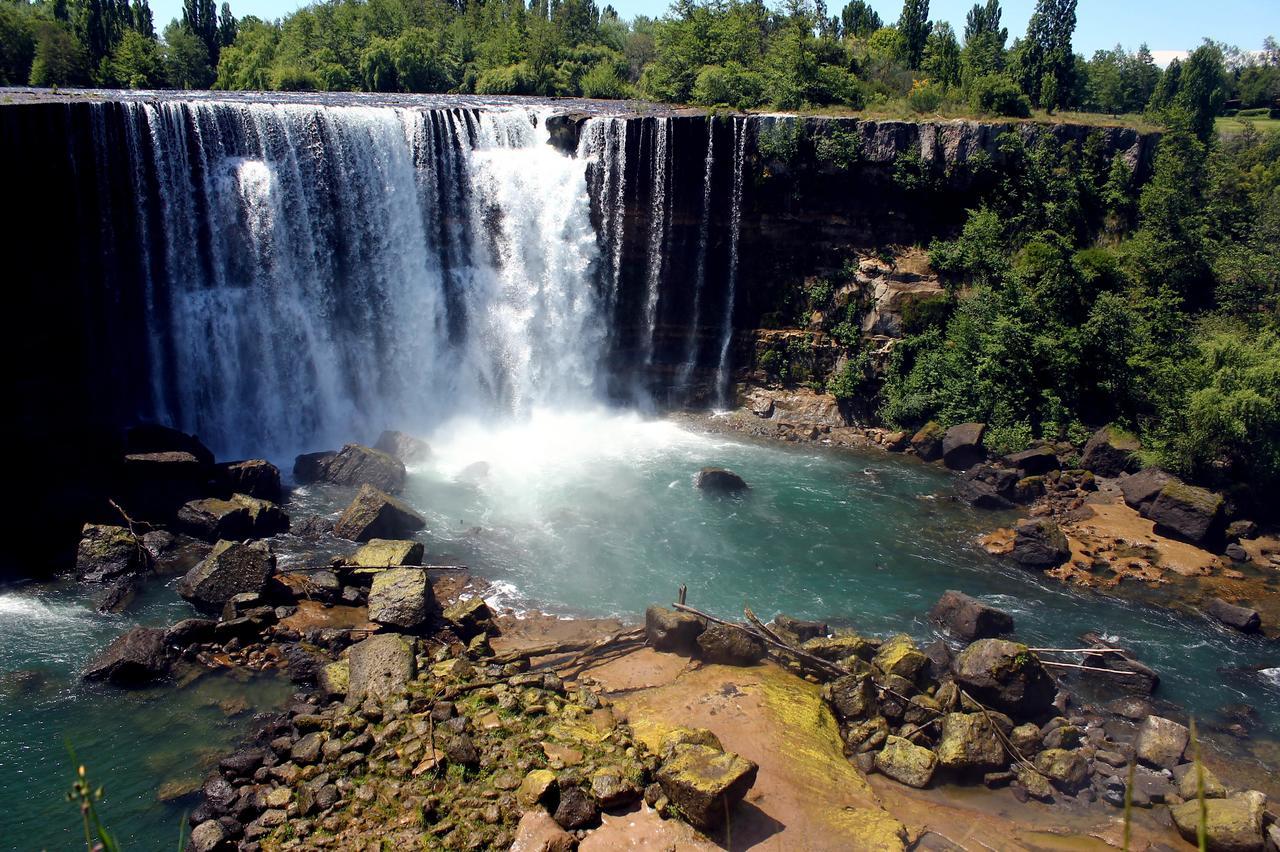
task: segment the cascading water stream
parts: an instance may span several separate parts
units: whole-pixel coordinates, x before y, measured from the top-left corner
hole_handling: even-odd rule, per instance
[[[702,304],[702,292],[705,284],[706,264],[710,226],[714,160],[715,117],[710,115],[707,119],[707,141],[704,159],[702,186],[702,200],[695,268],[691,318],[684,355],[675,382],[676,391],[687,391],[691,374],[696,365],[698,350],[698,329]]]
[[[609,117],[595,117],[588,120],[582,128],[577,154],[578,159],[599,168],[599,204],[600,240],[607,255],[608,275],[605,284],[609,314],[613,318],[620,292],[625,216],[626,174],[626,157],[628,120]]]
[[[667,242],[669,217],[667,183],[668,179],[669,142],[671,130],[671,118],[661,117],[654,120],[650,198],[650,213],[649,230],[646,254],[646,282],[644,363],[649,366],[653,363],[655,337]]]
[[[715,385],[720,409],[727,408],[732,401],[729,397],[730,350],[733,333],[733,316],[735,304],[738,267],[738,249],[741,226],[741,206],[743,190],[744,166],[747,134],[745,119],[733,118],[734,159],[733,183],[730,212],[729,259],[725,305]]]

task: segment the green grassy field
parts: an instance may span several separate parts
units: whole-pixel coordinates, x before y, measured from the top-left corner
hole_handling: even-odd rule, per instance
[[[1263,118],[1218,117],[1215,123],[1217,131],[1222,134],[1232,134],[1242,132],[1248,124],[1260,131],[1280,131],[1280,119]]]

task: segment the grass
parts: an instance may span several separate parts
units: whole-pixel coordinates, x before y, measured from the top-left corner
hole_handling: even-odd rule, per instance
[[[841,106],[809,106],[789,112],[804,116],[820,116],[869,120],[896,120],[921,121],[962,119],[990,123],[1022,123],[1080,125],[1098,127],[1123,127],[1146,133],[1159,131],[1161,127],[1141,114],[1125,114],[1117,115],[1082,112],[1057,112],[1050,114],[1043,110],[1034,110],[1029,118],[1021,118],[989,115],[978,112],[966,104],[957,102],[944,102],[935,111],[920,113],[911,109],[904,98],[871,104],[862,110],[855,110]],[[770,112],[772,108],[760,107],[750,112]]]
[[[1243,132],[1247,126],[1252,126],[1259,131],[1280,131],[1280,119],[1275,119],[1262,117],[1258,118],[1250,117],[1246,118],[1236,117],[1218,117],[1215,121],[1215,128],[1219,134],[1228,135]]]

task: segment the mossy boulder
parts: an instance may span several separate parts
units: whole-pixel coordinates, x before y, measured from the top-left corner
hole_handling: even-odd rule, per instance
[[[349,661],[342,659],[323,666],[317,671],[316,679],[319,690],[328,700],[340,700],[345,697],[349,688],[350,674]]]
[[[553,771],[546,769],[536,769],[529,772],[522,781],[516,793],[517,799],[521,804],[531,807],[549,799],[556,786],[556,776]]]
[[[366,484],[361,487],[356,496],[334,525],[334,535],[354,541],[366,542],[376,538],[396,539],[426,527],[426,520],[408,505],[373,486]]]
[[[1223,798],[1227,795],[1226,787],[1210,769],[1202,765],[1198,775],[1193,763],[1187,764],[1178,784],[1178,793],[1183,799],[1190,800],[1197,798],[1201,790],[1206,799]]]
[[[1056,692],[1056,685],[1039,660],[1025,645],[1001,639],[983,639],[972,643],[959,654],[955,663],[956,682],[980,701],[1000,711],[1018,718],[1038,718],[1051,709]]]
[[[646,609],[646,639],[655,650],[671,652],[691,656],[698,651],[697,639],[706,626],[703,620],[692,614],[654,605]]]
[[[657,773],[658,782],[671,804],[679,814],[696,827],[705,831],[718,827],[723,821],[727,812],[741,799],[754,784],[758,770],[755,763],[735,754],[700,745],[684,745],[677,747],[672,757],[661,765]]]
[[[1089,440],[1084,448],[1081,460],[1081,467],[1100,476],[1117,477],[1124,473],[1133,473],[1140,468],[1136,453],[1142,448],[1137,437],[1113,425],[1101,427]]]
[[[915,681],[928,664],[928,659],[917,647],[912,639],[905,634],[899,634],[881,644],[871,663],[882,672],[888,675],[895,675],[910,681]]]
[[[425,570],[417,568],[394,568],[378,573],[374,578],[368,599],[368,614],[370,620],[381,625],[407,631],[415,631],[424,626],[435,600]]]
[[[818,637],[805,641],[800,646],[802,650],[832,662],[839,662],[853,656],[869,661],[874,657],[880,643],[852,634],[838,634],[830,637]]]
[[[347,444],[324,465],[324,479],[335,484],[350,486],[370,485],[392,495],[402,490],[406,477],[406,469],[401,461],[385,452],[357,444]]]
[[[922,459],[926,461],[934,461],[942,457],[943,451],[943,441],[946,430],[936,422],[930,421],[918,430],[910,440],[910,445],[914,452]]]
[[[1009,758],[1002,745],[994,725],[981,713],[949,713],[944,718],[941,732],[936,748],[939,764],[947,769],[963,772],[986,772],[1001,769],[1008,763]]]
[[[678,747],[686,745],[698,745],[723,751],[723,746],[715,733],[705,728],[697,728],[677,727],[664,734],[659,745],[658,752],[664,760],[669,759],[673,756]]]
[[[1088,762],[1079,752],[1065,749],[1047,749],[1037,754],[1034,760],[1035,769],[1043,775],[1057,788],[1064,792],[1074,794],[1088,783]]]
[[[413,679],[416,672],[416,660],[413,643],[404,636],[393,633],[385,633],[370,637],[352,646],[349,652],[349,683],[346,698],[346,705],[358,707],[369,697],[380,701],[399,695]]]
[[[841,813],[837,822],[843,836],[857,839],[856,848],[861,852],[903,852],[907,849],[908,833],[905,825],[885,811],[874,808],[846,808]]]
[[[824,695],[840,720],[854,720],[863,718],[874,711],[876,707],[874,685],[868,674],[841,676],[824,687]]]
[[[903,737],[889,736],[884,746],[875,756],[875,768],[882,774],[910,787],[921,788],[925,787],[930,783],[938,763],[937,756],[929,749],[916,745]]]
[[[1266,796],[1259,791],[1250,791],[1223,799],[1212,799],[1205,802],[1205,827],[1208,852],[1260,852],[1264,849],[1263,824]],[[1174,822],[1180,834],[1190,842],[1195,843],[1201,818],[1200,803],[1196,800],[1191,800],[1170,809]]]
[[[444,619],[448,622],[465,638],[475,637],[485,631],[491,624],[493,613],[485,601],[480,596],[472,596],[456,602],[448,607],[443,614]]]
[[[1223,496],[1205,489],[1178,482],[1171,482],[1164,486],[1143,513],[1147,517],[1154,522],[1158,533],[1202,546],[1208,546],[1222,537],[1225,528]]]
[[[412,566],[421,565],[424,554],[423,544],[417,541],[400,539],[371,539],[358,549],[350,559],[349,564],[355,567],[365,567],[369,568],[384,567]]]
[[[1011,557],[1022,567],[1034,570],[1046,570],[1062,564],[1070,558],[1070,547],[1066,537],[1056,523],[1043,518],[1022,519],[1014,527],[1015,536]]]
[[[1142,763],[1160,769],[1172,769],[1180,763],[1190,740],[1190,733],[1188,727],[1166,718],[1150,715],[1142,721],[1134,745],[1137,758]]]
[[[76,569],[81,579],[92,582],[108,581],[145,570],[149,563],[148,554],[137,537],[127,528],[113,525],[85,524],[77,548]]]
[[[250,459],[222,464],[217,467],[217,476],[226,493],[239,493],[275,503],[281,502],[283,495],[280,472],[275,465],[263,459]]]
[[[764,644],[761,640],[737,628],[717,624],[710,627],[699,634],[696,641],[703,659],[708,662],[737,666],[748,666],[756,664],[764,658],[766,651]]]
[[[229,541],[218,541],[207,557],[189,571],[179,583],[177,589],[180,595],[205,611],[220,612],[234,595],[249,593],[262,593],[276,566],[276,557],[265,542],[254,542],[247,544]]]

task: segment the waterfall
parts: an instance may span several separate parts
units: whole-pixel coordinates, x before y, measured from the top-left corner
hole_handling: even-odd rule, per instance
[[[663,259],[665,255],[669,217],[667,188],[669,145],[671,122],[668,117],[660,117],[653,120],[653,135],[650,201],[650,215],[648,239],[646,251],[645,350],[644,363],[651,366],[654,355],[654,343],[658,314],[659,297],[663,280]]]
[[[698,353],[698,340],[702,295],[705,279],[711,211],[714,158],[715,116],[707,116],[707,141],[704,159],[702,186],[702,200],[695,267],[691,319],[684,356],[674,385],[678,391],[687,391],[691,374],[696,365]]]
[[[743,190],[744,165],[747,133],[745,119],[733,118],[734,155],[730,229],[729,258],[726,297],[716,378],[716,386],[720,408],[726,408],[732,401],[729,397],[729,386],[730,350],[733,333],[733,314],[735,305],[738,264],[738,248],[741,226],[741,206]]]
[[[625,217],[627,120],[608,117],[593,117],[586,122],[581,131],[577,158],[598,169],[600,240],[607,254],[608,272],[606,287],[609,315],[613,316],[619,298]]]
[[[142,267],[157,274],[143,281],[155,417],[201,435],[223,454],[284,453],[336,444],[386,428],[425,428],[456,413],[524,413],[539,405],[586,403],[596,398],[604,333],[591,272],[598,256],[583,163],[548,146],[544,120],[523,109],[415,109],[390,107],[283,105],[209,101],[137,101],[123,105],[141,245]],[[625,129],[605,147],[620,164],[625,156]],[[610,234],[620,236],[621,204]],[[619,197],[624,170],[616,169]]]

